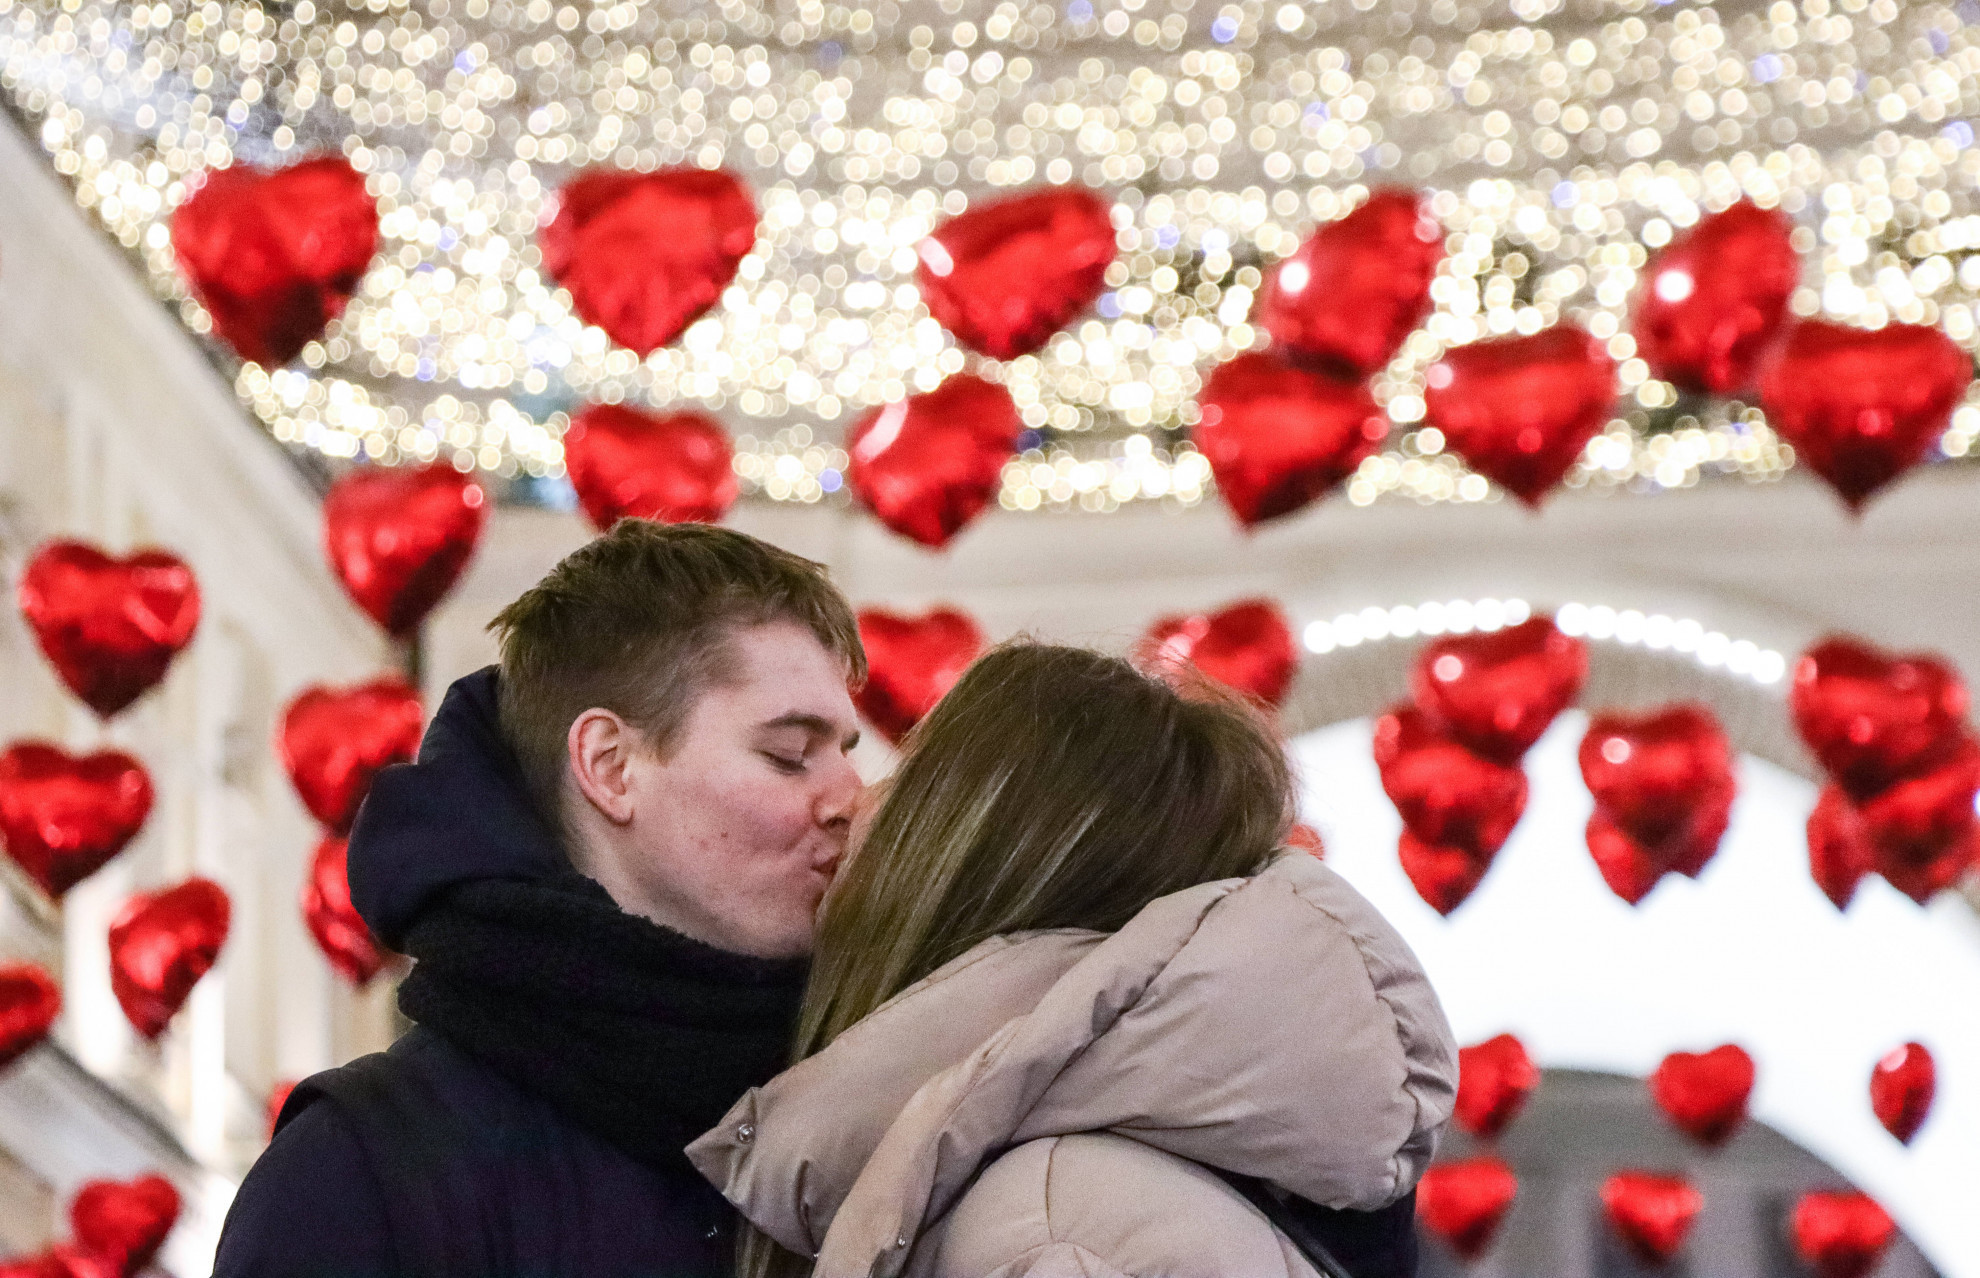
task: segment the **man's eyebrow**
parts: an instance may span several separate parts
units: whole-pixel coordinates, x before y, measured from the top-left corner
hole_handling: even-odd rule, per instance
[[[795,727],[817,736],[829,739],[837,734],[837,729],[833,722],[824,716],[802,712],[790,712],[765,722],[759,726],[765,730]],[[849,750],[855,747],[861,738],[861,734],[857,728],[844,737],[841,744],[843,749]]]

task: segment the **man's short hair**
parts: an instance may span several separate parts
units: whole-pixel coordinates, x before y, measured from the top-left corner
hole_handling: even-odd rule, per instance
[[[739,628],[786,620],[803,626],[846,665],[849,682],[856,686],[866,675],[865,658],[853,612],[821,565],[740,532],[708,525],[623,519],[605,535],[572,553],[489,623],[500,642],[499,714],[502,729],[538,807],[553,824],[561,827],[560,796],[570,724],[588,708],[609,709],[645,732],[650,745],[663,754],[670,749],[702,692],[734,675],[730,636]]]

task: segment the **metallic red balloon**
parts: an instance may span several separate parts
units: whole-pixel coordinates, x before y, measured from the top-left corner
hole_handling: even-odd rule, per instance
[[[1790,1219],[1790,1230],[1795,1251],[1817,1278],[1865,1278],[1875,1270],[1897,1234],[1895,1222],[1881,1206],[1858,1190],[1811,1191],[1798,1198]]]
[[[377,200],[366,190],[365,179],[341,156],[325,155],[275,170],[240,164],[208,172],[172,217],[170,234],[176,255],[192,290],[213,319],[215,331],[245,359],[272,368],[287,364],[344,310],[376,251],[379,237]]]
[[[341,689],[318,685],[306,689],[288,704],[277,739],[277,751],[299,796],[314,817],[334,834],[346,834],[375,775],[385,767],[414,759],[422,737],[424,714],[418,692],[401,678],[389,676]]]
[[[1980,847],[1980,819],[1975,810],[1976,794],[1980,794],[1980,748],[1968,738],[1952,756],[1930,769],[1898,781],[1856,806],[1877,869],[1891,884],[1921,905],[1959,880],[1975,863],[1976,849]]]
[[[1365,203],[1341,219],[1318,228],[1295,253],[1272,268],[1265,282],[1257,321],[1289,359],[1313,362],[1359,379],[1384,368],[1432,309],[1431,286],[1443,255],[1443,231],[1414,190],[1389,188],[1375,191]]]
[[[141,1176],[127,1182],[98,1180],[85,1183],[71,1202],[70,1217],[73,1238],[81,1250],[112,1263],[120,1273],[131,1276],[148,1267],[179,1218],[182,1204],[179,1193],[169,1181],[155,1174]]]
[[[1411,688],[1417,705],[1433,723],[1475,752],[1502,764],[1515,764],[1565,707],[1575,700],[1587,675],[1587,645],[1560,632],[1549,617],[1536,616],[1518,625],[1491,632],[1441,637],[1425,646],[1411,670]]]
[[[1609,712],[1595,716],[1578,752],[1581,771],[1597,805],[1588,830],[1589,845],[1610,887],[1634,905],[1669,871],[1695,877],[1716,852],[1727,827],[1736,790],[1731,745],[1709,709],[1696,703],[1682,703],[1640,714]]]
[[[408,637],[463,572],[487,521],[489,503],[482,487],[447,463],[417,468],[360,467],[335,482],[324,502],[325,549],[329,564],[354,601],[393,637]]]
[[[969,615],[953,608],[936,608],[917,616],[871,608],[859,610],[857,620],[869,667],[868,679],[854,697],[861,714],[891,742],[898,743],[941,699],[985,648],[987,641],[981,629]]]
[[[1705,1201],[1702,1194],[1683,1176],[1660,1175],[1639,1171],[1622,1171],[1608,1177],[1601,1186],[1600,1196],[1611,1231],[1639,1261],[1652,1266],[1668,1263],[1681,1250]]]
[[[688,411],[659,415],[624,406],[599,404],[587,408],[575,418],[563,438],[567,471],[585,514],[600,532],[608,531],[620,518],[634,517],[669,522],[716,522],[736,500],[738,488],[730,439],[718,422],[703,413]]]
[[[184,1003],[196,983],[211,969],[226,939],[231,921],[231,905],[225,890],[210,880],[194,877],[167,891],[133,894],[113,920],[108,933],[112,990],[133,1027],[147,1039],[157,1039]]]
[[[283,1080],[274,1084],[269,1093],[264,1106],[266,1139],[272,1140],[281,1114],[297,1084],[297,1080]]]
[[[1528,795],[1527,778],[1516,764],[1499,763],[1474,753],[1437,727],[1423,712],[1407,704],[1394,707],[1376,721],[1373,750],[1384,790],[1396,805],[1407,829],[1427,843],[1465,850],[1477,857],[1489,857],[1501,848],[1523,813]]]
[[[1267,354],[1245,353],[1213,369],[1200,396],[1200,421],[1192,433],[1212,470],[1221,493],[1242,524],[1249,526],[1299,510],[1348,478],[1379,446],[1390,424],[1363,384],[1289,365]]]
[[[1615,401],[1614,363],[1601,342],[1576,326],[1563,323],[1534,335],[1488,339],[1452,349],[1426,371],[1426,424],[1442,431],[1450,448],[1475,470],[1536,509],[1611,416]]]
[[[1749,387],[1759,362],[1786,322],[1789,300],[1799,280],[1800,262],[1791,242],[1793,225],[1784,215],[1743,200],[1705,219],[1659,252],[1646,267],[1631,327],[1640,353],[1656,376],[1687,391],[1725,396]]]
[[[1876,330],[1864,330],[1818,321],[1798,323],[1762,376],[1761,395],[1769,424],[1794,447],[1798,459],[1809,464],[1856,512],[1879,490],[1918,463],[1945,430],[1973,375],[1973,359],[1935,327],[1895,324]]]
[[[1834,784],[1823,787],[1806,825],[1811,876],[1839,911],[1848,907],[1863,877],[1876,868],[1876,859],[1861,817],[1847,795]]]
[[[43,969],[31,963],[0,963],[0,1069],[4,1069],[46,1038],[63,1006],[59,988]]]
[[[128,1278],[112,1260],[95,1256],[71,1244],[55,1244],[36,1254],[0,1263],[0,1278]]]
[[[1909,1145],[1929,1116],[1936,1094],[1936,1064],[1930,1051],[1920,1043],[1910,1042],[1886,1054],[1875,1066],[1870,1083],[1872,1107],[1880,1123],[1903,1144]]]
[[[1460,1080],[1453,1116],[1460,1127],[1478,1139],[1495,1139],[1518,1115],[1540,1080],[1540,1072],[1521,1041],[1512,1034],[1501,1034],[1459,1051]]]
[[[1406,827],[1399,839],[1398,854],[1401,867],[1420,896],[1442,915],[1449,915],[1471,895],[1491,866],[1496,852],[1480,852],[1460,846],[1437,844],[1421,838]]]
[[[1282,704],[1297,670],[1298,655],[1291,628],[1280,606],[1268,599],[1241,600],[1213,613],[1171,616],[1154,621],[1138,648],[1143,663],[1165,676],[1190,666],[1212,679],[1270,707]]]
[[[931,391],[873,409],[856,422],[848,436],[849,486],[857,497],[890,529],[932,548],[942,547],[993,500],[1024,425],[1007,390],[970,374],[956,374]]]
[[[1940,658],[1927,654],[1895,654],[1850,637],[1828,637],[1804,652],[1795,668],[1789,701],[1798,733],[1823,766],[1855,799],[1862,800],[1904,777],[1931,767],[1954,752],[1964,738],[1969,693],[1957,672]]]
[[[334,836],[323,839],[317,846],[300,901],[304,922],[331,966],[355,987],[363,987],[385,966],[387,956],[352,903],[348,879],[348,851],[346,839]]]
[[[1666,1056],[1647,1082],[1656,1105],[1677,1128],[1706,1148],[1717,1148],[1729,1140],[1746,1119],[1748,1102],[1757,1076],[1754,1061],[1744,1048],[1728,1043],[1704,1053],[1675,1052]]]
[[[740,180],[728,171],[676,168],[647,173],[594,169],[578,174],[560,189],[555,218],[540,231],[539,244],[546,269],[570,294],[578,318],[603,330],[613,341],[643,357],[675,340],[688,326],[714,306],[755,243],[758,215],[751,194]]]
[[[1518,1179],[1512,1170],[1498,1158],[1484,1157],[1435,1164],[1425,1171],[1417,1187],[1416,1214],[1422,1225],[1446,1244],[1462,1261],[1474,1262],[1488,1250],[1518,1193]]]
[[[17,743],[0,755],[0,836],[10,857],[51,897],[58,899],[77,883],[97,871],[124,848],[143,825],[154,800],[153,786],[141,762],[118,751],[103,751],[83,756],[72,755],[51,744],[33,741]]]
[[[44,544],[31,559],[19,583],[16,599],[42,650],[70,691],[106,719],[123,710],[162,679],[173,657],[190,642],[199,621],[202,599],[192,571],[177,557],[162,550],[142,550],[119,559],[80,541],[56,540]]]
[[[1089,190],[1071,187],[1033,191],[980,205],[946,221],[918,246],[917,284],[932,316],[964,346],[993,358],[1010,359],[1041,349],[1053,334],[1092,304],[1104,287],[1105,271],[1118,253],[1109,203]]]

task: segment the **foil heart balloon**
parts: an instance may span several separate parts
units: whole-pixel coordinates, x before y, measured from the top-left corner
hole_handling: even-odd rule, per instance
[[[1722,826],[1693,842],[1688,836],[1662,844],[1647,844],[1616,823],[1613,816],[1599,806],[1592,813],[1585,831],[1585,841],[1603,879],[1615,894],[1632,905],[1639,904],[1669,872],[1697,874],[1716,851]],[[1729,809],[1732,797],[1729,789],[1715,803],[1721,811]]]
[[[1427,843],[1466,850],[1476,856],[1490,856],[1501,848],[1524,811],[1528,793],[1527,778],[1517,766],[1498,763],[1475,754],[1436,728],[1424,713],[1406,704],[1393,708],[1376,721],[1372,748],[1384,790],[1397,807],[1407,829]]]
[[[994,499],[1023,426],[1008,390],[969,374],[950,376],[935,390],[876,408],[860,419],[848,434],[849,485],[858,498],[889,528],[928,547],[942,547]]]
[[[1703,1195],[1682,1176],[1659,1175],[1640,1171],[1622,1171],[1607,1178],[1599,1189],[1604,1213],[1612,1232],[1639,1261],[1652,1266],[1666,1264],[1680,1252],[1704,1203]]]
[[[1910,1144],[1930,1114],[1936,1094],[1936,1063],[1930,1051],[1921,1043],[1911,1042],[1886,1054],[1874,1067],[1870,1084],[1872,1107],[1880,1123],[1903,1144]]]
[[[136,759],[112,750],[77,757],[47,743],[23,742],[0,754],[0,836],[9,855],[49,896],[57,899],[116,856],[138,832],[152,807],[154,793],[147,771]]]
[[[1422,899],[1441,914],[1448,916],[1471,895],[1491,866],[1495,853],[1475,851],[1466,847],[1431,843],[1405,828],[1399,839],[1398,854],[1401,867]]]
[[[1957,673],[1941,659],[1925,654],[1894,654],[1848,637],[1828,637],[1810,648],[1796,663],[1789,702],[1798,733],[1823,766],[1856,800],[1867,798],[1899,779],[1923,771],[1957,750],[1965,734],[1964,721],[1968,706],[1968,691]]]
[[[228,934],[232,909],[225,890],[207,879],[195,878],[156,894],[139,893],[130,898],[109,927],[109,943],[112,990],[133,1027],[148,1040],[159,1037],[200,978],[212,967]]]
[[[731,443],[721,425],[703,413],[688,411],[659,415],[620,405],[599,405],[588,407],[573,420],[563,439],[568,474],[586,516],[601,533],[623,518],[632,517],[670,522],[716,522],[736,500],[738,488]]]
[[[1757,1075],[1752,1057],[1742,1048],[1731,1043],[1700,1054],[1677,1052],[1667,1055],[1649,1079],[1649,1090],[1657,1106],[1677,1128],[1706,1148],[1716,1148],[1728,1141],[1746,1119],[1748,1102]]]
[[[352,903],[348,878],[348,849],[346,839],[326,836],[316,848],[300,900],[304,922],[331,966],[354,987],[364,987],[385,965],[386,956]]]
[[[67,1244],[56,1244],[34,1255],[0,1263],[0,1278],[130,1278],[110,1259],[96,1256],[80,1248]]]
[[[1443,232],[1416,191],[1390,188],[1374,192],[1366,202],[1345,217],[1319,228],[1294,254],[1274,267],[1266,279],[1257,321],[1290,358],[1319,364],[1359,380],[1383,368],[1432,309],[1431,286],[1443,255]]]
[[[861,714],[891,742],[897,743],[944,696],[987,645],[984,634],[972,618],[956,609],[938,608],[916,617],[878,609],[863,609],[857,614],[858,626],[869,664],[868,679],[854,698]]]
[[[360,467],[335,482],[324,502],[325,551],[330,565],[354,601],[393,637],[408,637],[462,573],[477,544],[489,514],[485,490],[449,464],[441,463],[421,468]]]
[[[1306,852],[1316,858],[1324,861],[1327,856],[1324,841],[1319,831],[1311,825],[1304,822],[1294,822],[1289,828],[1285,841],[1287,847]]]
[[[43,969],[30,963],[0,963],[0,1069],[4,1069],[46,1038],[61,1009],[62,1001],[59,989]]]
[[[1425,372],[1426,423],[1441,430],[1450,448],[1475,470],[1536,509],[1610,417],[1615,402],[1614,363],[1600,342],[1574,325],[1562,324],[1532,335],[1488,339],[1450,350]]]
[[[1548,617],[1534,617],[1522,623],[1493,632],[1442,637],[1423,648],[1411,670],[1411,687],[1416,704],[1434,724],[1480,755],[1508,765],[1516,764],[1563,708],[1573,702],[1587,676],[1586,644],[1559,631]]]
[[[1976,795],[1980,795],[1980,748],[1970,738],[1962,740],[1955,754],[1925,772],[1896,781],[1857,806],[1876,868],[1894,886],[1920,904],[1956,882],[1974,862],[1976,839],[1980,839],[1980,819],[1975,813]]]
[[[276,742],[279,756],[305,806],[320,823],[337,835],[347,833],[375,775],[386,766],[414,759],[422,737],[423,711],[418,693],[402,679],[388,676],[348,688],[309,687],[289,703]]]
[[[1811,467],[1857,512],[1873,494],[1916,464],[1944,430],[1973,376],[1972,359],[1936,328],[1896,324],[1872,331],[1815,321],[1798,323],[1763,375],[1761,396],[1769,424],[1795,447],[1797,458]]]
[[[1081,187],[1039,190],[983,204],[946,221],[919,245],[918,286],[932,316],[964,346],[993,358],[1007,360],[1039,350],[1053,334],[1094,303],[1105,285],[1104,277],[1118,250],[1108,202]]]
[[[1416,1215],[1423,1226],[1442,1240],[1462,1261],[1473,1262],[1487,1252],[1518,1192],[1518,1177],[1498,1158],[1484,1157],[1436,1164],[1425,1171],[1417,1188]]]
[[[128,1182],[101,1180],[85,1183],[72,1201],[69,1213],[74,1240],[80,1249],[112,1263],[121,1274],[132,1275],[148,1267],[179,1218],[182,1198],[170,1182],[156,1174],[141,1176]]]
[[[1540,1080],[1540,1072],[1520,1040],[1510,1034],[1501,1034],[1478,1044],[1459,1049],[1460,1080],[1453,1117],[1463,1129],[1479,1139],[1495,1139],[1518,1115]]]
[[[1808,820],[1806,830],[1812,878],[1839,911],[1847,908],[1864,876],[1876,868],[1876,859],[1859,812],[1837,785],[1823,786]]]
[[[294,1080],[278,1081],[271,1089],[264,1105],[265,1121],[265,1137],[272,1141],[282,1113],[297,1084]]]
[[[1896,1224],[1880,1205],[1858,1190],[1811,1191],[1798,1198],[1790,1218],[1790,1232],[1795,1252],[1818,1278],[1866,1278],[1879,1264],[1896,1235]]]
[[[1610,888],[1633,905],[1641,901],[1666,872],[1698,875],[1715,853],[1727,827],[1735,792],[1731,745],[1711,712],[1701,705],[1685,703],[1638,715],[1609,712],[1595,716],[1579,750],[1579,764],[1597,805],[1587,828],[1588,847]]]
[[[375,253],[379,237],[377,204],[362,176],[341,156],[319,156],[276,171],[241,164],[209,172],[172,217],[170,233],[175,253],[193,291],[212,318],[215,330],[245,359],[272,368],[287,364],[343,311]]]
[[[1801,267],[1791,241],[1793,226],[1784,215],[1743,200],[1708,217],[1659,252],[1648,264],[1631,326],[1640,353],[1655,375],[1689,392],[1725,396],[1747,388],[1762,357],[1783,327]]]
[[[1363,384],[1286,364],[1266,354],[1246,353],[1218,366],[1210,375],[1199,400],[1200,420],[1193,435],[1234,515],[1247,527],[1299,510],[1352,475],[1364,459],[1374,454],[1390,425]]]
[[[1297,669],[1297,653],[1291,628],[1281,608],[1268,599],[1238,601],[1214,613],[1164,617],[1154,622],[1138,647],[1142,662],[1158,672],[1176,672],[1187,666],[1263,704],[1275,707],[1283,702]]]
[[[590,169],[569,180],[558,193],[557,212],[538,237],[544,265],[554,279],[569,292],[576,316],[642,357],[672,342],[719,299],[756,241],[757,211],[748,189],[728,171],[674,168],[651,173]]]
[[[160,550],[142,550],[120,559],[82,542],[58,539],[42,546],[30,560],[17,588],[18,604],[46,657],[74,694],[107,720],[161,681],[173,657],[190,642],[200,617],[200,592],[191,570],[177,557]]]

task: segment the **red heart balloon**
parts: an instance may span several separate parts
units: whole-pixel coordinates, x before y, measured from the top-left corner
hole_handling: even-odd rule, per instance
[[[1973,376],[1973,359],[1936,328],[1894,324],[1873,332],[1814,320],[1797,323],[1762,377],[1762,400],[1769,423],[1855,512],[1870,496],[1916,464],[1945,429]]]
[[[847,438],[850,461],[848,481],[853,492],[887,527],[924,545],[939,548],[994,500],[1023,426],[1008,390],[970,374],[959,374],[946,379],[936,390],[874,409],[857,421]]]
[[[1649,1089],[1656,1104],[1676,1127],[1707,1148],[1716,1148],[1728,1141],[1746,1119],[1748,1101],[1757,1075],[1752,1057],[1738,1045],[1726,1044],[1701,1054],[1675,1052],[1667,1055],[1649,1080]]]
[[[304,921],[331,966],[353,986],[362,988],[385,966],[386,956],[350,900],[346,839],[328,836],[319,843],[313,856],[311,871],[303,889],[300,902]]]
[[[276,1083],[271,1089],[265,1104],[266,1138],[272,1140],[282,1112],[298,1083],[294,1080],[284,1080]]]
[[[1297,670],[1298,657],[1291,628],[1282,610],[1271,600],[1255,599],[1236,602],[1214,613],[1163,617],[1152,624],[1139,646],[1142,662],[1159,673],[1176,674],[1187,666],[1268,706],[1282,704]]]
[[[1953,753],[1964,738],[1968,693],[1959,675],[1940,659],[1926,654],[1894,654],[1850,637],[1829,637],[1810,648],[1797,662],[1791,687],[1791,708],[1799,735],[1829,773],[1859,802],[1903,777],[1916,774]]]
[[[228,934],[232,909],[225,889],[207,879],[194,878],[160,893],[139,893],[130,898],[109,927],[112,990],[129,1021],[147,1040],[159,1037],[197,983],[213,965]]]
[[[1364,385],[1285,364],[1269,355],[1248,352],[1214,368],[1200,398],[1200,419],[1193,436],[1211,467],[1221,493],[1239,520],[1248,527],[1298,510],[1350,477],[1365,458],[1373,455],[1388,429],[1388,421]]]
[[[1425,842],[1468,851],[1475,856],[1489,856],[1501,848],[1522,815],[1528,796],[1528,780],[1519,768],[1482,758],[1437,729],[1424,713],[1406,704],[1393,708],[1376,721],[1373,749],[1383,787],[1412,833]]]
[[[1839,910],[1846,909],[1863,877],[1876,868],[1875,856],[1859,813],[1839,787],[1829,784],[1821,790],[1807,824],[1811,874],[1818,886]]]
[[[46,1038],[62,1007],[61,991],[42,968],[28,963],[0,963],[0,1070],[12,1063]]]
[[[1600,342],[1579,328],[1565,323],[1532,335],[1488,339],[1452,349],[1426,371],[1426,423],[1442,431],[1451,449],[1474,470],[1510,491],[1529,507],[1536,509],[1610,417],[1615,404],[1614,363]]]
[[[668,344],[714,305],[755,243],[758,214],[749,190],[728,171],[675,168],[645,173],[593,169],[577,175],[559,190],[557,214],[540,232],[539,244],[546,269],[570,294],[574,311],[584,322],[601,328],[613,341],[643,357]]]
[[[1813,1191],[1803,1194],[1793,1209],[1790,1225],[1794,1247],[1801,1260],[1813,1270],[1817,1278],[1865,1278],[1877,1267],[1896,1234],[1895,1221],[1873,1200],[1857,1190]]]
[[[314,817],[334,834],[346,834],[375,775],[386,766],[412,760],[418,752],[423,728],[423,710],[418,692],[399,677],[388,676],[341,690],[320,685],[307,688],[288,705],[277,740],[278,753],[300,797]]]
[[[378,207],[362,176],[342,156],[315,157],[277,171],[241,164],[209,172],[173,216],[169,234],[190,287],[211,316],[215,330],[244,358],[271,368],[287,364],[343,311],[378,249]]]
[[[34,1255],[0,1263],[0,1278],[127,1278],[110,1259],[95,1256],[73,1246],[58,1243]]]
[[[563,437],[567,469],[583,510],[596,529],[607,532],[620,518],[634,517],[671,522],[717,522],[735,501],[738,489],[730,440],[720,424],[705,414],[689,411],[659,415],[620,405],[591,405],[576,417]]]
[[[1704,828],[1715,846],[1726,825],[1734,783],[1732,746],[1710,709],[1698,703],[1681,703],[1637,714],[1613,711],[1595,714],[1578,751],[1580,769],[1593,797],[1616,824],[1644,843],[1657,846]]]
[[[137,760],[114,750],[76,757],[51,744],[23,741],[0,755],[0,835],[11,858],[50,896],[58,899],[77,883],[97,871],[126,846],[142,826],[153,804],[153,789],[147,772]]]
[[[1857,806],[1877,870],[1895,886],[1920,904],[1957,881],[1973,863],[1980,822],[1975,813],[1976,794],[1980,794],[1980,747],[1967,738],[1952,757],[1923,774],[1899,780]]]
[[[1286,846],[1306,852],[1316,858],[1324,861],[1326,856],[1324,842],[1318,830],[1305,822],[1294,822],[1289,828],[1285,841]]]
[[[1540,1080],[1540,1072],[1521,1041],[1510,1034],[1502,1034],[1459,1051],[1460,1080],[1453,1117],[1464,1130],[1481,1139],[1495,1139],[1518,1115]]]
[[[143,550],[119,559],[79,541],[57,540],[44,544],[30,560],[18,586],[17,601],[44,654],[73,693],[107,720],[161,681],[173,657],[190,642],[200,617],[200,592],[192,571],[177,557],[161,550]]]
[[[1586,826],[1585,841],[1604,881],[1617,895],[1632,905],[1639,904],[1669,872],[1694,875],[1701,870],[1715,852],[1723,824],[1695,839],[1686,833],[1673,840],[1654,845],[1644,843],[1614,821],[1612,815],[1598,805]],[[1721,799],[1712,800],[1716,808],[1722,811],[1730,806],[1732,795],[1728,789]]]
[[[1437,844],[1421,839],[1406,827],[1399,839],[1398,853],[1401,866],[1420,896],[1441,914],[1448,916],[1472,894],[1490,868],[1496,852],[1478,852],[1459,846]]]
[[[489,503],[481,486],[446,463],[419,468],[364,467],[352,470],[335,483],[324,501],[325,547],[329,563],[353,600],[393,637],[410,635],[462,573],[486,524]]]
[[[1442,637],[1425,646],[1411,670],[1411,687],[1416,703],[1430,721],[1474,751],[1503,764],[1515,764],[1578,693],[1587,675],[1587,645],[1558,631],[1549,617],[1540,616],[1495,632]]]
[[[1383,368],[1432,309],[1431,286],[1443,255],[1443,232],[1416,191],[1392,188],[1374,191],[1366,202],[1343,218],[1319,228],[1293,255],[1273,267],[1265,281],[1258,321],[1290,358],[1314,361],[1361,379]]]
[[[1608,1177],[1601,1186],[1600,1195],[1608,1223],[1617,1238],[1643,1263],[1653,1265],[1665,1264],[1681,1250],[1704,1203],[1703,1195],[1682,1176],[1667,1176],[1638,1171],[1623,1171]]]
[[[112,1263],[122,1274],[131,1275],[147,1267],[176,1223],[181,1210],[181,1197],[171,1183],[158,1175],[145,1175],[128,1182],[101,1180],[89,1182],[80,1189],[69,1208],[74,1239],[81,1249]]]
[[[1488,1250],[1518,1191],[1518,1179],[1511,1169],[1497,1158],[1485,1157],[1436,1164],[1425,1171],[1417,1187],[1416,1214],[1422,1225],[1445,1242],[1458,1257],[1467,1262],[1475,1261]]]
[[[932,316],[964,346],[992,358],[1009,360],[1042,348],[1052,335],[1093,303],[1105,286],[1104,277],[1118,250],[1108,202],[1082,187],[1033,191],[984,204],[947,220],[919,245],[918,286]]]
[[[1886,1054],[1873,1069],[1870,1085],[1872,1108],[1881,1124],[1904,1145],[1911,1143],[1929,1115],[1936,1095],[1936,1064],[1930,1051],[1921,1043],[1911,1042]]]
[[[1658,253],[1647,266],[1631,327],[1640,353],[1657,376],[1691,392],[1727,396],[1747,388],[1762,357],[1785,324],[1789,300],[1799,280],[1800,262],[1791,242],[1793,226],[1785,216],[1743,200],[1707,218]]]
[[[869,678],[854,698],[861,714],[891,742],[897,743],[942,698],[986,647],[986,639],[976,622],[962,611],[940,607],[916,617],[878,609],[861,609],[857,618],[861,639],[868,658]]]

